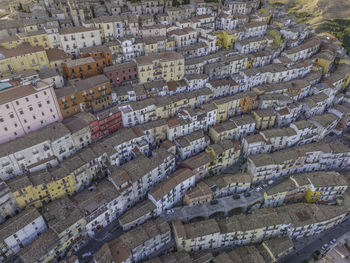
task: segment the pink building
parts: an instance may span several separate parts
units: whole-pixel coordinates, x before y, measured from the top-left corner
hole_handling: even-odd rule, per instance
[[[129,24],[130,32],[134,37],[139,38],[145,38],[159,36],[166,36],[166,26],[159,24],[154,25],[150,26],[139,26],[138,23],[131,23]]]
[[[166,26],[159,24],[157,24],[152,26],[148,26],[140,27],[139,30],[139,37],[145,38],[159,36],[166,36]]]
[[[61,112],[59,108],[54,90],[52,86],[43,81],[39,81],[24,85],[16,81],[10,81],[6,82],[0,82],[0,144],[14,139],[23,135],[41,128],[53,122],[62,120]]]

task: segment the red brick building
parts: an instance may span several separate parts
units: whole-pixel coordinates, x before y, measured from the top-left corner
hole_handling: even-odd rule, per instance
[[[137,67],[135,62],[131,61],[129,62],[125,62],[123,63],[110,66],[103,69],[103,73],[104,73],[106,77],[110,79],[110,83],[115,86],[119,86],[123,84],[125,82],[129,82],[137,79]]]
[[[96,114],[96,120],[90,123],[91,137],[91,141],[95,141],[116,131],[122,126],[122,119],[121,114],[118,108],[118,106],[114,106],[110,108]]]

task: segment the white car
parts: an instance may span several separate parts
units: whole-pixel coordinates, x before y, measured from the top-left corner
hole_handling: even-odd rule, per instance
[[[332,245],[336,244],[337,240],[335,238],[331,240],[330,243]]]
[[[270,185],[272,185],[274,182],[274,180],[269,180],[268,183]]]
[[[326,250],[327,249],[329,245],[326,243],[321,247],[322,250]]]
[[[166,211],[166,214],[170,215],[170,214],[174,213],[174,210],[172,209],[170,209]]]
[[[257,193],[258,192],[262,190],[262,186],[261,188],[260,186],[256,188]]]
[[[87,252],[87,253],[82,254],[82,258],[85,258],[93,256],[92,255],[92,253],[91,252]]]

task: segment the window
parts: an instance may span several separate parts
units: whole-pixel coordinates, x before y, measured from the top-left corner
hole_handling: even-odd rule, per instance
[[[35,94],[35,98],[38,98],[38,96],[39,95]]]
[[[7,103],[6,105],[6,109],[9,109],[9,105]]]
[[[14,114],[11,113],[9,116],[11,117],[9,118],[14,118]]]
[[[26,102],[29,102],[29,100],[30,99],[26,98]]]

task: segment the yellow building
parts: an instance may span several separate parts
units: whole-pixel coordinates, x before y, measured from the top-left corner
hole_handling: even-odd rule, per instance
[[[174,52],[165,52],[161,53],[153,53],[146,56],[141,56],[134,59],[137,65],[138,76],[140,83],[144,83],[155,80],[163,79],[166,81],[174,81],[183,79],[184,75],[184,58],[181,54]]]
[[[220,141],[227,139],[233,139],[235,136],[237,132],[237,127],[235,123],[229,120],[219,124],[209,127],[209,135],[211,139],[212,139],[214,143],[218,143]]]
[[[29,22],[31,23],[26,24],[23,26],[24,32],[31,32],[38,31],[39,29],[38,24],[35,24],[35,22],[33,23]]]
[[[265,109],[261,110],[258,110],[252,111],[252,114],[256,124],[256,126],[255,126],[257,130],[262,130],[271,128],[275,125],[276,115],[274,111],[270,109]]]
[[[227,120],[231,116],[235,114],[243,112],[245,113],[249,112],[254,109],[258,107],[258,97],[256,93],[252,91],[244,92],[235,94],[235,95],[214,100],[212,104],[215,104],[217,108],[217,114],[216,123],[220,123]]]
[[[0,69],[1,75],[6,75],[17,72],[20,72],[24,70],[34,69],[37,70],[49,68],[49,61],[46,53],[44,48],[40,46],[32,46],[27,43],[25,43],[13,49],[6,49],[2,47],[0,49]]]
[[[26,175],[22,175],[10,180],[6,181],[6,183],[10,189],[18,205],[18,207],[22,209],[31,204],[35,200],[36,196],[36,192],[31,181],[30,181]]]
[[[275,187],[273,188],[268,190],[264,192],[264,207],[274,207],[279,206],[283,204],[288,191],[287,189],[279,190]]]
[[[6,49],[11,49],[16,47],[22,44],[23,44],[23,39],[21,39],[17,36],[9,36],[9,37],[1,39],[0,40],[0,46],[5,48]]]
[[[158,120],[147,122],[138,126],[144,132],[144,134],[148,134],[152,136],[155,140],[156,141],[162,141],[166,139],[167,133],[167,127],[168,127],[166,119],[158,119]]]
[[[24,208],[28,206],[34,206],[38,208],[49,202],[58,198],[61,198],[67,195],[71,195],[76,192],[76,187],[74,183],[74,178],[71,174],[67,175],[67,172],[62,168],[58,168],[48,172],[49,171],[34,173],[27,176],[25,175],[10,180],[8,185],[12,192],[19,207]]]
[[[181,93],[170,96],[165,96],[157,97],[156,100],[156,108],[155,112],[157,117],[160,118],[167,118],[172,117],[177,114],[177,113],[181,107],[182,108],[188,105],[188,100],[185,96],[185,95]]]
[[[61,49],[55,48],[51,48],[46,50],[46,54],[49,62],[49,67],[58,71],[62,73],[63,73],[63,69],[64,63],[68,62],[68,61],[72,60],[73,56],[70,54],[65,52]]]
[[[304,196],[305,201],[309,203],[313,203],[317,202],[324,203],[334,202],[337,198],[344,194],[348,187],[348,183],[344,176],[335,171],[329,172],[321,171],[317,172],[302,174],[309,180],[310,184]]]
[[[71,195],[75,193],[76,189],[74,181],[74,177],[71,174],[67,175],[65,170],[62,168],[58,168],[51,172],[52,180],[50,183],[46,184],[47,188],[49,192],[50,198],[52,200],[59,198],[61,198],[66,195]],[[45,187],[45,184],[42,184],[43,187]]]
[[[43,210],[43,215],[48,223],[50,229],[54,230],[58,235],[56,242],[55,252],[62,253],[69,246],[76,248],[78,247],[80,241],[79,238],[81,234],[85,229],[86,224],[86,220],[83,211],[72,201],[68,197],[64,197],[64,198],[54,201],[49,204],[47,204]]]
[[[175,39],[172,37],[170,37],[166,39],[166,41],[165,46],[167,51],[170,51],[175,49]]]
[[[47,33],[43,30],[38,30],[40,31],[35,31],[19,33],[17,35],[22,41],[23,43],[26,42],[30,44],[32,46],[40,46],[45,48],[46,49],[51,48]]]
[[[309,188],[306,192],[304,197],[306,202],[311,203],[315,203],[319,201],[323,195],[323,191],[316,191],[316,189],[313,189]]]
[[[207,171],[211,171],[215,173],[220,172],[224,169],[230,165],[231,165],[237,161],[240,155],[240,143],[237,141],[228,140],[224,140],[214,144],[208,146],[205,150],[206,153],[211,154],[214,158],[213,162],[207,163]]]
[[[237,32],[233,30],[223,30],[211,33],[217,37],[217,43],[220,48],[229,49],[233,49],[236,41],[238,40],[239,36],[236,34]]]
[[[220,123],[227,120],[228,118],[228,112],[231,107],[232,101],[231,102],[231,97],[223,97],[225,98],[214,100],[213,102],[217,107],[217,113],[216,122],[219,123]]]
[[[121,44],[117,41],[111,41],[104,44],[105,45],[109,48],[112,53],[113,56],[117,56],[120,53],[122,53],[122,49]]]

